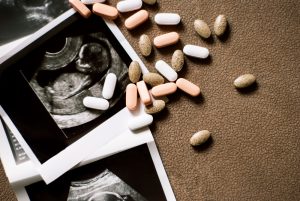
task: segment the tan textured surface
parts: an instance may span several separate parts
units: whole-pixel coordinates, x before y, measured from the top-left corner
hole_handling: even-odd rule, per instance
[[[300,72],[299,68],[300,46],[300,4],[298,0],[282,1],[278,0],[270,1],[248,1],[244,0],[234,1],[200,1],[196,0],[184,1],[160,0],[158,6],[146,6],[145,8],[152,11],[150,15],[152,19],[155,12],[178,12],[182,17],[183,23],[178,27],[159,27],[151,22],[131,32],[125,31],[123,25],[124,17],[116,21],[136,50],[138,50],[138,38],[143,33],[149,34],[150,38],[168,31],[178,30],[181,36],[181,43],[175,47],[167,48],[157,51],[148,58],[144,60],[148,67],[153,70],[155,60],[162,59],[170,63],[172,52],[177,48],[182,48],[185,43],[197,44],[207,47],[211,52],[211,58],[207,60],[186,59],[187,64],[179,75],[188,79],[201,86],[203,94],[202,98],[192,98],[182,93],[178,93],[170,98],[166,111],[159,115],[155,116],[156,122],[151,128],[154,134],[162,158],[176,196],[179,201],[202,200],[210,201],[229,200],[284,200],[293,201],[300,200],[300,131],[299,127],[300,115]],[[224,14],[228,16],[230,27],[229,35],[222,40],[216,39],[205,41],[199,38],[193,29],[193,21],[198,17],[204,19],[212,29],[215,17],[220,14]],[[233,81],[238,75],[251,72],[257,76],[258,84],[257,89],[249,93],[239,93],[233,86]],[[189,146],[189,139],[192,134],[201,129],[206,129],[212,132],[213,140],[207,145],[199,149],[194,149]],[[13,195],[9,188],[1,170],[1,195],[0,200],[9,200]],[[113,6],[117,1],[110,1]]]

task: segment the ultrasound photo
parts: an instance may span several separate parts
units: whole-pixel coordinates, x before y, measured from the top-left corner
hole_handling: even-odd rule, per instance
[[[0,46],[6,43],[32,33],[45,25],[51,21],[70,8],[67,0],[5,0],[0,0]]]

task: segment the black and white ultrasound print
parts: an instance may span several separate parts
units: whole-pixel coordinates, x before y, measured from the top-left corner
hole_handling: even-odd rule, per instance
[[[40,28],[44,26],[51,21],[70,8],[68,0],[0,0],[0,45],[1,45],[32,33]]]
[[[86,108],[83,104],[83,98],[87,96],[99,97],[102,98],[102,89],[105,78],[108,73],[115,73],[118,79],[114,95],[109,101],[110,108],[114,106],[121,98],[124,93],[126,85],[128,84],[127,67],[121,58],[115,50],[105,35],[101,32],[92,33],[67,37],[63,38],[61,48],[56,48],[50,47],[41,58],[37,68],[32,77],[28,80],[31,86],[35,91],[37,95],[57,123],[60,128],[69,128],[81,125],[90,121],[98,117],[105,112]]]
[[[76,201],[80,200],[99,201],[146,201],[146,199],[139,193],[123,181],[117,176],[113,173],[107,169],[100,173],[99,175],[89,179],[88,180],[76,181],[71,182],[68,196],[67,201]]]

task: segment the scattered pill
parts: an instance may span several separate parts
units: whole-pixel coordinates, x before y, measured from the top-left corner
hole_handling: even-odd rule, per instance
[[[227,20],[225,15],[219,15],[216,19],[214,23],[214,33],[218,36],[220,36],[224,34],[226,30],[227,24]]]
[[[114,7],[104,4],[100,3],[95,3],[93,6],[93,10],[94,14],[101,16],[110,20],[115,20],[118,16],[118,10]]]
[[[199,35],[204,38],[209,38],[211,35],[211,31],[209,27],[205,21],[198,19],[194,21],[194,28]]]
[[[209,139],[211,135],[209,131],[207,130],[202,130],[200,131],[199,131],[193,135],[190,139],[190,143],[192,146],[196,146],[200,145],[204,143]]]
[[[156,62],[155,66],[156,70],[168,80],[170,81],[174,81],[176,80],[178,76],[175,70],[171,67],[165,62],[162,60],[160,60]]]
[[[234,86],[237,88],[244,88],[248,87],[256,82],[256,77],[252,74],[245,74],[240,76],[234,80]]]
[[[145,112],[148,114],[154,114],[158,113],[164,109],[165,107],[165,102],[162,100],[155,100],[152,105],[146,106],[145,108]]]
[[[138,92],[140,96],[141,101],[145,104],[143,105],[150,105],[152,102],[151,98],[148,91],[147,87],[144,81],[139,81],[138,83],[137,81],[137,86]]]
[[[102,97],[106,99],[111,99],[114,93],[117,81],[117,77],[114,73],[110,73],[106,76],[103,86],[102,93]]]
[[[153,87],[164,83],[164,78],[160,75],[158,73],[154,73],[150,72],[148,73],[143,75],[143,78],[144,82],[148,84]]]
[[[81,0],[81,2],[87,5],[90,5],[96,3],[102,3],[106,1],[104,0]]]
[[[183,78],[179,78],[176,82],[176,84],[178,88],[194,97],[199,95],[200,93],[200,88],[198,86],[191,82]]]
[[[125,27],[129,30],[131,30],[135,28],[145,22],[149,17],[149,13],[145,10],[141,10],[137,12],[125,20]]]
[[[83,99],[83,105],[88,108],[99,110],[107,110],[109,107],[109,103],[106,99],[95,97],[88,96]]]
[[[171,65],[173,69],[177,72],[179,72],[182,68],[184,65],[184,55],[182,51],[180,50],[175,50],[172,56]]]
[[[208,57],[209,55],[209,50],[206,48],[194,45],[185,45],[183,49],[184,54],[185,54],[192,57],[199,58],[203,58],[203,59]]]
[[[159,96],[158,98],[158,96],[154,98],[154,97],[152,93],[152,89],[150,89],[149,92],[152,102],[154,102],[156,100],[162,100],[166,103],[170,102],[168,101],[170,100],[166,97],[168,96]]]
[[[171,83],[167,83],[159,85],[156,86],[151,89],[151,92],[154,97],[157,97],[169,95],[175,92],[176,92],[177,88],[177,85],[175,83],[169,82]]]
[[[155,37],[153,42],[155,46],[155,47],[160,48],[166,47],[167,46],[172,45],[178,42],[179,40],[179,34],[176,32],[172,32],[168,33]]]
[[[119,12],[127,12],[137,10],[141,8],[142,6],[142,2],[143,4],[142,0],[122,0],[124,1],[119,1],[116,6]]]
[[[132,61],[129,66],[128,72],[129,78],[132,83],[137,83],[139,81],[141,74],[141,69],[139,63],[136,61]]]
[[[69,0],[69,2],[74,9],[85,18],[89,18],[92,13],[91,12],[80,0]]]
[[[130,83],[130,84],[127,85],[126,90],[126,107],[130,110],[135,110],[137,106],[137,88],[135,84]]]
[[[128,126],[130,130],[134,131],[140,129],[149,125],[153,122],[153,116],[148,114],[143,114],[137,117],[133,117],[128,123]]]
[[[180,23],[181,17],[176,13],[159,13],[155,15],[154,20],[157,23],[155,24],[162,25],[176,25]]]
[[[152,50],[152,46],[150,38],[149,39],[148,35],[144,34],[140,36],[139,43],[139,48],[141,52],[142,55],[144,56],[148,56],[150,55]]]
[[[158,0],[143,0],[143,2],[150,5],[154,5],[157,1]]]

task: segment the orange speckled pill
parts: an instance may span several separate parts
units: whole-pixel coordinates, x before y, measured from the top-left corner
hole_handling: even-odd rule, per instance
[[[191,82],[183,78],[179,78],[176,82],[177,87],[183,91],[191,95],[192,96],[198,96],[200,93],[200,88],[198,86]]]
[[[145,22],[149,17],[149,13],[145,10],[141,10],[137,12],[125,20],[125,27],[130,30],[135,28]]]
[[[137,88],[135,84],[130,83],[130,84],[127,85],[126,90],[126,105],[129,110],[135,110],[137,105]]]
[[[151,92],[153,96],[158,97],[168,95],[173,93],[176,92],[177,88],[177,85],[175,83],[171,82],[167,83],[159,85],[158,85],[152,88]]]
[[[91,14],[91,11],[79,0],[69,0],[69,2],[73,8],[85,18],[89,18]]]
[[[97,15],[101,16],[110,20],[115,20],[118,16],[118,10],[114,7],[104,4],[100,3],[95,3],[93,6],[93,13]]]
[[[155,47],[160,48],[175,44],[176,43],[179,41],[179,34],[176,32],[172,32],[168,33],[155,37],[153,42],[155,46]]]
[[[144,81],[140,81],[135,85],[137,85],[137,89],[140,96],[141,101],[146,105],[150,105],[152,102],[151,98],[146,85]]]

